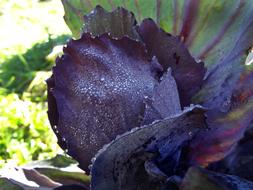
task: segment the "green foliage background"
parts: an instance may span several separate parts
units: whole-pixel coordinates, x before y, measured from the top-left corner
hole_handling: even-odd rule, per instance
[[[66,43],[70,33],[63,19],[64,12],[60,0],[42,1],[26,0],[22,1],[18,0],[1,0],[0,5],[0,24],[1,28],[0,33],[0,108],[0,167],[4,167],[24,164],[33,160],[39,160],[52,157],[58,153],[62,152],[58,146],[54,135],[50,128],[47,116],[46,93],[46,86],[45,81],[51,74],[50,70],[54,64],[55,57],[62,49],[60,45]]]

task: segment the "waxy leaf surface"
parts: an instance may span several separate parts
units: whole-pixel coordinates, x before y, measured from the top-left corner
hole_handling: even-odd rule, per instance
[[[245,131],[244,136],[235,146],[231,153],[227,155],[225,159],[221,160],[221,161],[210,166],[213,170],[213,168],[217,171],[226,172],[230,174],[235,175],[251,180],[253,180],[252,169],[253,165],[252,150],[253,143],[252,142],[252,129],[253,113],[249,120],[249,124],[251,120],[251,125],[246,125],[238,126],[241,130]],[[248,114],[252,113],[253,101],[253,74],[252,69],[249,69],[241,76],[234,93],[232,99],[232,107],[239,107],[238,111],[234,113],[235,116],[243,118]],[[234,134],[238,134],[234,136],[241,136],[240,132],[237,129]],[[246,105],[249,109],[245,114],[245,109]],[[244,104],[244,107],[240,106]]]
[[[106,35],[95,38],[89,34],[85,34],[78,40],[74,40],[70,41],[64,51],[64,55],[56,61],[57,63],[53,70],[53,77],[54,85],[51,90],[50,100],[55,98],[57,109],[50,109],[49,113],[51,122],[56,125],[55,130],[58,135],[60,145],[67,150],[68,154],[77,160],[80,164],[81,168],[87,171],[91,159],[102,146],[114,139],[116,135],[124,133],[132,128],[140,126],[142,116],[145,108],[144,101],[144,96],[151,96],[156,81],[153,76],[151,63],[141,44],[126,37],[119,40],[115,40]]]
[[[164,30],[174,35],[178,35],[179,37],[189,50],[192,56],[205,62],[205,64],[210,69],[205,81],[204,87],[195,99],[193,103],[214,107],[217,105],[222,105],[221,111],[227,111],[229,106],[229,100],[231,97],[231,92],[235,86],[235,82],[239,79],[240,73],[242,69],[242,64],[245,60],[246,51],[253,45],[253,5],[251,1],[243,0],[236,0],[224,1],[216,0],[212,1],[198,0],[173,0],[175,1],[159,0],[155,1],[151,0],[132,0],[128,1],[120,0],[100,1],[102,0],[91,1],[87,0],[75,1],[63,0],[66,15],[70,15],[66,21],[72,28],[71,16],[78,15],[81,11],[83,15],[89,13],[98,3],[110,11],[118,6],[124,7],[135,14],[138,21],[141,22],[142,19],[149,17],[157,21]],[[80,32],[80,26],[74,30]]]
[[[253,181],[253,172],[252,174],[253,166],[253,124],[246,132],[244,136],[239,142],[232,152],[224,159],[219,162],[211,164],[209,168],[217,172],[226,173],[231,175],[235,175],[239,177],[245,178],[245,179]]]
[[[243,136],[246,130],[250,125],[253,119],[253,71],[245,71],[240,78],[240,80],[236,83],[236,87],[234,90],[231,98],[230,109],[227,113],[222,112],[217,109],[214,109],[207,112],[207,120],[210,130],[206,132],[201,133],[196,137],[195,142],[190,145],[192,149],[190,153],[190,158],[193,163],[197,163],[201,165],[207,165],[213,162],[218,161],[227,156],[235,147],[237,143]]]
[[[91,186],[92,190],[100,189],[98,190],[111,189],[111,190],[122,189],[134,190],[141,189],[160,189],[167,182],[163,180],[150,175],[150,169],[146,170],[145,162],[148,162],[153,159],[157,165],[163,165],[163,161],[167,160],[165,168],[166,168],[165,174],[169,176],[173,174],[176,170],[178,165],[181,160],[181,151],[194,136],[200,131],[206,129],[204,111],[201,107],[192,107],[185,110],[180,114],[172,118],[167,118],[163,120],[155,122],[149,125],[138,128],[126,133],[119,137],[101,150],[99,152],[94,159],[92,167],[92,175]]]

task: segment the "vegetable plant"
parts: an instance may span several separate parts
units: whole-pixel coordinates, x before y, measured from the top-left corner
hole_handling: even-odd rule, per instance
[[[252,153],[253,83],[253,71],[243,63],[253,43],[253,4],[249,1],[217,1],[187,0],[169,1],[163,0],[151,1],[72,1],[64,0],[63,4],[66,12],[65,18],[76,39],[71,39],[63,50],[64,54],[56,60],[56,65],[53,69],[53,75],[47,80],[48,90],[48,117],[61,147],[78,162],[80,167],[91,176],[91,190],[144,189],[253,189],[252,160]],[[90,11],[94,4],[101,4],[83,18],[83,14]],[[101,6],[116,8],[111,12],[107,11]]]

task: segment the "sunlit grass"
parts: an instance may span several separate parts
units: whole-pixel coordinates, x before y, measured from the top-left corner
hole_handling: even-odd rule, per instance
[[[6,96],[0,96],[0,107],[5,109],[0,109],[0,127],[1,125],[0,134],[0,166],[4,166],[5,164],[12,165],[10,164],[18,165],[26,163],[33,160],[42,159],[48,158],[54,156],[61,151],[56,142],[56,138],[51,132],[49,128],[49,124],[47,119],[47,115],[46,111],[46,104],[42,102],[38,103],[31,102],[29,99],[25,100],[20,98],[15,94],[9,94]]]
[[[33,160],[39,160],[52,157],[63,151],[57,146],[56,138],[50,128],[47,116],[46,93],[46,88],[45,79],[51,75],[50,71],[55,61],[47,58],[54,46],[65,43],[70,33],[63,19],[64,12],[60,0],[43,1],[29,0],[0,0],[0,24],[1,28],[0,33],[0,92],[0,167],[12,166],[24,164]]]
[[[1,53],[6,55],[23,53],[35,43],[42,40],[46,40],[48,38],[48,34],[51,34],[53,38],[58,35],[65,34],[71,34],[64,22],[63,17],[64,14],[62,5],[60,0],[54,0],[42,2],[39,2],[35,0],[1,0],[0,9],[1,9],[0,24],[1,28],[0,35],[0,45]]]

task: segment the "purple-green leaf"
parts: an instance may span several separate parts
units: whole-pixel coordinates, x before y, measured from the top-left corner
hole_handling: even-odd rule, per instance
[[[138,40],[139,36],[135,28],[137,23],[133,14],[133,13],[130,12],[123,8],[118,8],[111,12],[108,12],[100,6],[96,6],[96,8],[89,14],[84,16],[84,32],[88,33],[88,32],[92,34],[94,36],[98,36],[107,33],[112,37],[115,38],[121,38],[125,36],[129,37],[130,38]]]
[[[156,56],[159,62],[163,67],[165,71],[171,66],[172,74],[176,81],[179,93],[181,104],[182,107],[190,104],[192,96],[199,90],[202,84],[205,73],[204,62],[197,63],[194,59],[190,54],[184,44],[180,40],[180,39],[169,34],[160,29],[155,23],[155,22],[149,19],[143,21],[138,29],[138,31],[151,57]]]
[[[219,109],[224,112],[228,111],[230,105],[231,93],[235,87],[236,83],[240,76],[244,66],[245,58],[247,51],[253,44],[253,5],[250,1],[240,0],[241,1],[233,0],[229,1],[211,1],[201,1],[200,5],[201,7],[201,3],[208,3],[212,5],[204,12],[211,14],[203,21],[203,16],[197,18],[201,21],[195,21],[200,26],[195,26],[200,28],[197,32],[197,34],[192,41],[192,47],[188,46],[193,54],[203,60],[208,65],[213,65],[209,70],[209,71],[202,89],[195,98],[194,103],[203,104],[206,106],[214,108],[220,107]],[[216,12],[211,10],[216,6]]]
[[[253,116],[253,112],[252,108],[253,104],[253,99],[248,104],[232,111],[227,114],[223,114],[220,112],[215,111],[213,112],[211,111],[207,113],[208,123],[210,130],[202,133],[198,134],[194,142],[191,143],[191,150],[189,154],[189,159],[192,164],[197,165],[201,165],[206,166],[211,163],[222,159],[229,154],[237,143],[243,136],[244,132],[249,125],[251,121]],[[214,116],[212,114],[216,112]]]
[[[239,141],[237,145],[231,153],[224,159],[218,162],[211,164],[209,168],[212,170],[223,173],[226,173],[231,175],[235,175],[252,181],[253,179],[253,172],[252,174],[253,166],[253,126],[251,126],[245,133],[244,137]]]
[[[100,5],[109,10],[113,10],[119,6],[127,9],[135,14],[138,21],[140,22],[145,18],[151,18],[157,21],[163,29],[175,35],[179,35],[194,56],[202,59],[209,65],[215,64],[228,55],[236,44],[238,50],[236,54],[242,50],[247,49],[248,45],[252,44],[252,40],[251,36],[253,28],[252,26],[253,6],[251,2],[246,0],[236,0],[224,1],[216,0],[212,1],[198,0],[173,0],[169,1],[165,0],[132,0],[128,1],[122,0],[111,0],[107,1],[97,0],[83,0],[79,1],[62,0],[65,10],[65,20],[74,33],[79,33],[82,26],[82,16],[90,12],[96,5]]]
[[[239,140],[243,137],[244,133],[251,123],[253,119],[253,87],[252,89],[253,81],[253,71],[248,71],[243,74],[240,78],[240,80],[236,83],[236,87],[233,92],[230,105],[230,108],[228,112],[222,112],[217,109],[213,109],[207,112],[207,120],[210,130],[202,133],[198,134],[194,142],[191,143],[191,150],[189,154],[189,158],[192,163],[206,166],[210,163],[221,160],[229,154],[235,147]]]

